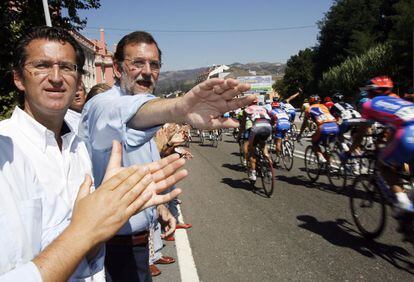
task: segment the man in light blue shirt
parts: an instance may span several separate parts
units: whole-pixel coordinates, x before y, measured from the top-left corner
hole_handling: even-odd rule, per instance
[[[108,158],[111,147],[109,140],[115,139],[120,141],[123,146],[123,165],[149,162],[159,159],[159,154],[155,143],[152,138],[161,125],[167,122],[188,123],[198,128],[214,129],[221,127],[237,127],[239,122],[220,116],[225,112],[239,108],[250,103],[253,97],[233,98],[239,94],[249,89],[249,85],[239,83],[235,80],[212,79],[196,86],[183,97],[172,99],[160,99],[151,94],[141,93],[151,93],[158,78],[161,65],[161,52],[152,36],[144,32],[134,32],[122,38],[118,44],[114,57],[114,64],[117,83],[113,88],[92,98],[85,106],[82,115],[79,134],[89,145],[94,170],[95,182],[99,184]],[[148,263],[148,251],[147,240],[149,227],[156,224],[156,214],[153,208],[148,210],[133,217],[107,245],[106,267],[108,272],[108,276],[117,281],[152,281]]]

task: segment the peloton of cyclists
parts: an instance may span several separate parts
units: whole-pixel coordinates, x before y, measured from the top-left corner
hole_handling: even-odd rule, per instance
[[[306,127],[308,122],[312,121],[316,123],[317,127],[316,132],[312,136],[311,140],[314,152],[316,153],[320,162],[326,162],[325,158],[321,152],[319,145],[321,142],[326,140],[330,136],[338,134],[339,130],[336,120],[331,114],[326,106],[320,103],[320,97],[317,95],[313,95],[308,98],[310,106],[305,113],[305,117],[301,126],[299,134],[296,140],[300,141],[302,133]]]
[[[392,93],[393,85],[391,78],[384,76],[379,76],[369,80],[361,90],[367,92],[367,99],[362,105],[362,117],[369,121],[375,121],[385,125],[389,128],[389,132],[387,145],[380,152],[376,163],[378,171],[390,187],[395,196],[395,206],[400,209],[396,214],[407,212],[411,213],[414,212],[414,206],[403,187],[403,180],[399,172],[407,172],[406,164],[411,163],[414,159],[414,103],[401,99],[397,95]],[[347,159],[355,150],[367,133],[370,127],[370,123],[363,123],[360,128],[349,151],[343,154],[343,158]]]
[[[265,156],[269,157],[268,150],[266,144],[266,139],[270,136],[272,132],[272,128],[270,122],[270,118],[264,106],[265,105],[258,105],[259,101],[257,97],[250,106],[246,107],[243,112],[241,120],[240,133],[239,138],[242,137],[243,139],[243,150],[245,162],[249,164],[249,179],[252,181],[256,181],[256,161],[254,155],[254,150],[255,146],[259,145],[263,150]]]

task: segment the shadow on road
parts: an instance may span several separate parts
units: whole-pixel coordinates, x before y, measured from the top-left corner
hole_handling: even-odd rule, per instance
[[[351,227],[351,223],[344,219],[337,219],[334,221],[318,221],[315,217],[308,215],[301,215],[296,218],[302,222],[298,226],[319,235],[332,244],[337,246],[350,248],[363,255],[372,258],[380,257],[397,268],[405,271],[411,274],[414,274],[414,263],[412,260],[411,254],[405,249],[401,247],[393,245],[388,245],[374,241],[368,240],[359,236],[357,232]]]
[[[302,175],[290,176],[281,175],[277,175],[276,178],[277,180],[285,182],[293,185],[304,186],[310,188],[316,187],[319,186],[318,183],[313,183],[306,177]]]
[[[258,187],[253,187],[249,180],[245,179],[235,179],[237,180],[230,178],[223,178],[221,182],[235,189],[241,189],[253,192],[255,194],[265,198],[269,198],[264,192],[263,190],[256,188]]]
[[[221,166],[235,171],[245,171],[245,167],[244,169],[240,164],[224,164]]]
[[[318,177],[320,177],[317,181],[312,183],[306,175],[305,177],[306,174],[303,175],[291,176],[278,175],[277,178],[279,180],[294,185],[304,186],[310,188],[315,188],[326,192],[338,194],[342,194],[346,196],[349,196],[347,192],[345,191],[338,191],[337,187],[335,187],[328,183],[319,182],[318,180],[322,177],[327,177],[323,174],[322,174]]]
[[[238,157],[240,157],[241,153],[240,155],[240,152],[233,152],[230,154]]]
[[[232,188],[238,189],[242,189],[250,191],[254,190],[253,189],[251,184],[248,180],[242,179],[223,178],[221,182],[222,183],[226,184]]]

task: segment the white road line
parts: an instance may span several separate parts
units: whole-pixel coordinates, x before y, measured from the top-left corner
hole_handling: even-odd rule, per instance
[[[306,154],[302,151],[296,150],[295,148],[294,152],[293,156],[294,154],[294,156],[299,158],[304,159],[304,154]],[[301,154],[298,154],[299,153]]]
[[[180,273],[182,282],[200,282],[192,253],[186,229],[177,229],[175,232],[175,242],[177,254]],[[179,213],[179,222],[184,222],[180,207],[178,204],[177,206]]]

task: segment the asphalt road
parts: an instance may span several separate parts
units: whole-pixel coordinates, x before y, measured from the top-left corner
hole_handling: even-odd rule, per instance
[[[189,241],[200,281],[393,281],[414,281],[414,249],[410,244],[402,242],[399,234],[395,232],[396,224],[390,216],[384,235],[375,241],[368,241],[361,237],[352,219],[349,208],[349,200],[346,193],[339,194],[332,190],[328,183],[326,176],[321,176],[315,185],[310,185],[304,169],[304,160],[296,157],[293,169],[289,172],[281,169],[277,170],[276,188],[271,199],[252,190],[246,174],[239,165],[238,146],[231,137],[224,135],[224,139],[217,148],[191,143],[190,148],[195,158],[186,164],[190,174],[179,186],[185,190],[180,197],[183,203],[181,208],[186,221],[193,224],[193,228],[188,231]],[[178,264],[162,267],[163,274],[154,281],[180,281]],[[174,243],[167,242],[167,254],[175,254]]]

